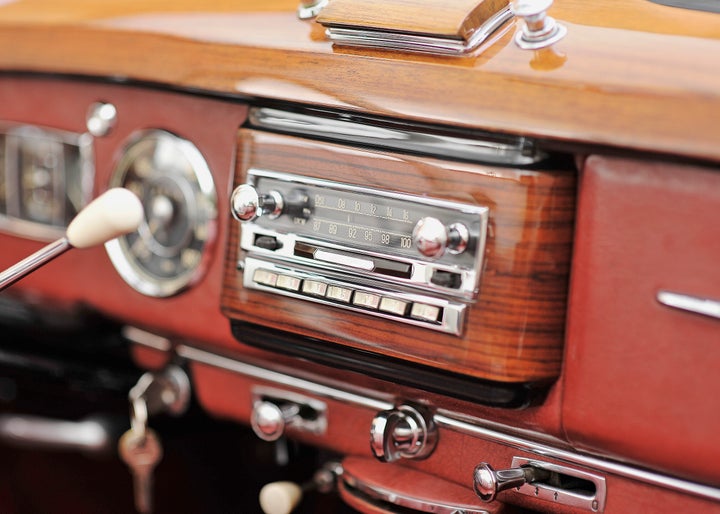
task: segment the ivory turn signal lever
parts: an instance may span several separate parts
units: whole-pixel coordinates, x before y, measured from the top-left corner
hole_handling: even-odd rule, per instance
[[[116,188],[107,191],[91,202],[75,217],[67,228],[66,235],[12,266],[0,274],[0,292],[35,270],[72,248],[86,248],[101,244],[117,237],[137,230],[144,216],[142,204],[135,194],[126,189]]]

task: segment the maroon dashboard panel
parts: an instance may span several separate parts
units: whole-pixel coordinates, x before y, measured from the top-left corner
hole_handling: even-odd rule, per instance
[[[201,153],[212,173],[217,193],[217,222],[215,234],[209,238],[205,271],[195,284],[182,294],[167,298],[155,298],[141,294],[124,282],[111,263],[103,247],[71,251],[13,286],[6,294],[20,297],[25,303],[85,305],[125,322],[168,335],[176,335],[234,346],[227,321],[219,312],[223,247],[227,231],[228,191],[233,166],[237,127],[243,123],[248,108],[244,105],[178,93],[122,85],[79,80],[36,78],[6,78],[0,84],[0,123],[11,126],[30,126],[76,134],[86,133],[86,113],[94,102],[110,102],[117,107],[117,124],[107,136],[91,138],[94,168],[93,197],[108,189],[113,172],[127,145],[137,134],[150,130],[162,130],[191,142]],[[0,236],[0,269],[8,267],[41,247],[45,243],[27,239],[22,232],[15,235],[5,231]]]
[[[716,485],[720,484],[720,445],[711,443],[720,435],[720,412],[716,395],[720,387],[720,319],[666,305],[685,298],[692,311],[714,306],[720,299],[720,223],[720,174],[716,169],[596,157],[588,158],[582,180],[570,303],[563,414],[566,432],[574,445],[595,452],[641,463],[646,466]]]

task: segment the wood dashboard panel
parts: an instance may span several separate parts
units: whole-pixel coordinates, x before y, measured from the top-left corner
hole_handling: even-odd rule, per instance
[[[550,380],[559,374],[562,353],[568,272],[574,217],[576,183],[574,172],[535,171],[447,162],[435,159],[376,152],[243,129],[240,133],[235,184],[245,183],[245,172],[249,167],[286,172],[370,187],[475,203],[490,206],[489,234],[479,297],[469,309],[465,332],[459,337],[263,292],[242,288],[242,272],[237,269],[240,223],[232,224],[230,231],[222,299],[223,310],[229,317],[323,340],[465,375],[509,383]]]
[[[535,136],[558,142],[573,142],[653,151],[720,161],[720,127],[715,121],[720,113],[720,75],[715,72],[720,51],[720,18],[716,14],[666,7],[643,0],[607,0],[600,2],[557,0],[548,14],[568,26],[568,36],[548,51],[530,52],[517,48],[511,40],[518,26],[512,21],[482,53],[456,59],[393,52],[344,50],[330,44],[321,25],[296,19],[297,0],[276,0],[259,3],[246,0],[212,2],[149,0],[143,3],[125,0],[90,3],[86,1],[18,0],[0,5],[0,70],[73,74],[142,81],[247,98],[269,98],[367,113]]]

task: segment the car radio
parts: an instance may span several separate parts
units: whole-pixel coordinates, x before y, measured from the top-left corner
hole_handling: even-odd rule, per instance
[[[461,331],[465,304],[477,296],[482,267],[488,219],[488,207],[389,191],[261,169],[249,169],[246,182],[234,190],[231,200],[232,215],[243,223],[240,245],[245,287],[309,300],[458,335]]]
[[[504,405],[521,405],[526,386],[540,387],[556,377],[560,369],[576,192],[575,175],[566,171],[562,161],[499,164],[449,159],[453,156],[393,152],[248,128],[240,128],[230,209],[236,221],[229,225],[221,305],[238,342],[287,356],[294,356],[428,389]]]

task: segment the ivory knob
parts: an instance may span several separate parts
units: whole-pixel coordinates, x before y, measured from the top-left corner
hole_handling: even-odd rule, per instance
[[[290,514],[298,504],[302,498],[302,489],[298,484],[288,481],[280,481],[267,484],[261,490],[259,496],[259,502],[262,509],[265,514]]]
[[[137,196],[128,190],[121,188],[113,188],[102,194],[85,207],[72,221],[68,227],[66,233],[67,240],[74,248],[86,248],[101,244],[117,237],[137,230],[144,216],[143,206]]]

